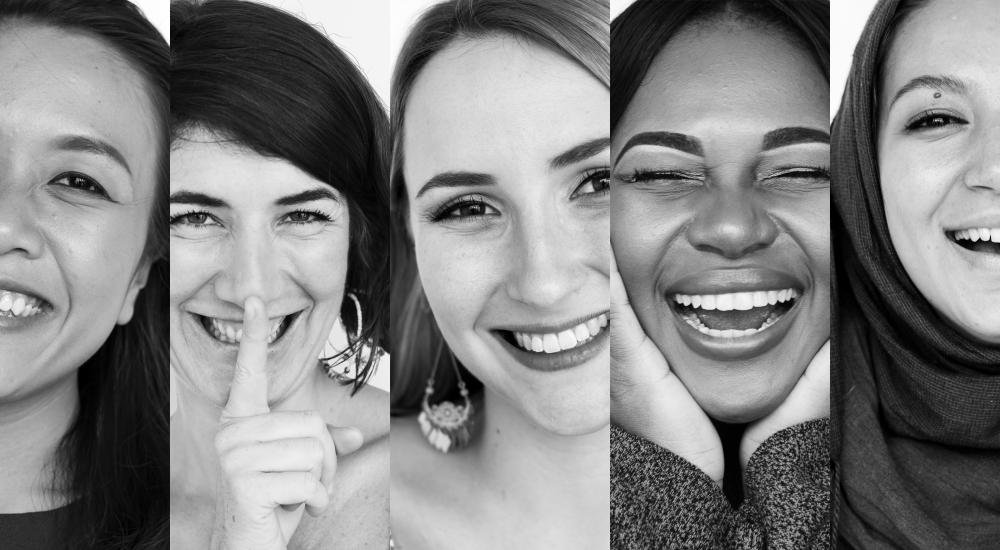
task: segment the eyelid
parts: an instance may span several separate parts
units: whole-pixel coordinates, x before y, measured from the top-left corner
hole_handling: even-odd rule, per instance
[[[107,191],[104,186],[99,183],[96,179],[86,174],[76,171],[69,170],[61,173],[50,179],[48,183],[54,185],[68,189],[72,191],[79,192],[99,197],[118,205],[118,201],[114,200]],[[82,189],[68,185],[57,184],[53,183],[64,178],[80,178],[86,180],[98,189],[95,190],[88,190]]]
[[[924,110],[911,117],[904,123],[903,127],[906,132],[918,131],[917,125],[932,118],[941,117],[953,119],[958,124],[968,124],[968,120],[948,109],[934,108]],[[935,128],[931,127],[926,129],[932,130]]]
[[[489,198],[480,194],[465,194],[451,199],[438,206],[431,208],[422,215],[426,221],[430,223],[438,223],[450,219],[457,221],[466,220],[473,217],[452,217],[445,215],[457,207],[469,205],[481,205],[491,210],[496,211],[496,213],[479,215],[474,217],[479,218],[499,215],[499,209],[491,204]]]

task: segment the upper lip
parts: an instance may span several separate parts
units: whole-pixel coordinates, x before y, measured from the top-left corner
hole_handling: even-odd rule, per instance
[[[198,307],[190,307],[186,310],[192,314],[207,318],[214,319],[225,322],[238,323],[243,322],[244,318],[242,310],[228,309],[221,311],[215,308],[209,307],[202,308]],[[306,308],[291,309],[293,308],[286,308],[287,313],[276,313],[269,309],[268,312],[268,318],[269,322],[275,322],[286,317],[302,312]]]
[[[0,277],[0,290],[12,291],[15,292],[36,297],[40,299],[47,304],[51,305],[52,301],[48,299],[41,292],[29,285],[23,284],[8,278]]]
[[[703,271],[685,276],[667,287],[666,294],[716,294],[751,291],[776,290],[788,288],[793,288],[801,292],[806,285],[797,277],[789,273],[764,267],[747,267],[714,269]]]
[[[977,215],[962,219],[962,221],[948,224],[944,227],[946,232],[952,232],[965,229],[980,228],[995,228],[1000,227],[1000,212],[992,212]]]
[[[494,329],[512,332],[533,333],[547,334],[548,333],[556,333],[573,328],[603,314],[608,314],[608,310],[602,310],[590,314],[566,321],[558,322],[551,322],[501,326]]]

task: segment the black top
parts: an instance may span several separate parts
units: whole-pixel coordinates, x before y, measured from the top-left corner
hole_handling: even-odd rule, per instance
[[[14,514],[0,514],[0,546],[5,550],[49,550],[59,548],[61,542],[62,524],[68,514],[69,506],[46,511]]]

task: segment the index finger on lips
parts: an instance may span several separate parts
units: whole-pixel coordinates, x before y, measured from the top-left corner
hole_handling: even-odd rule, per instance
[[[223,412],[223,418],[236,418],[269,413],[267,397],[268,385],[266,370],[268,327],[268,320],[264,304],[260,298],[253,296],[245,300],[244,309],[243,333],[241,338],[228,401]]]

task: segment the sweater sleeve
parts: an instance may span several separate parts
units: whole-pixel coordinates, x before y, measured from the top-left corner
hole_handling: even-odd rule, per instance
[[[746,471],[747,495],[738,511],[733,509],[718,486],[693,464],[648,441],[613,426],[611,438],[611,547],[616,549],[670,548],[697,549],[731,548],[744,550],[759,549],[829,549],[829,500],[830,490],[828,436],[829,421],[819,420],[797,425],[777,433],[763,443],[751,458]]]

